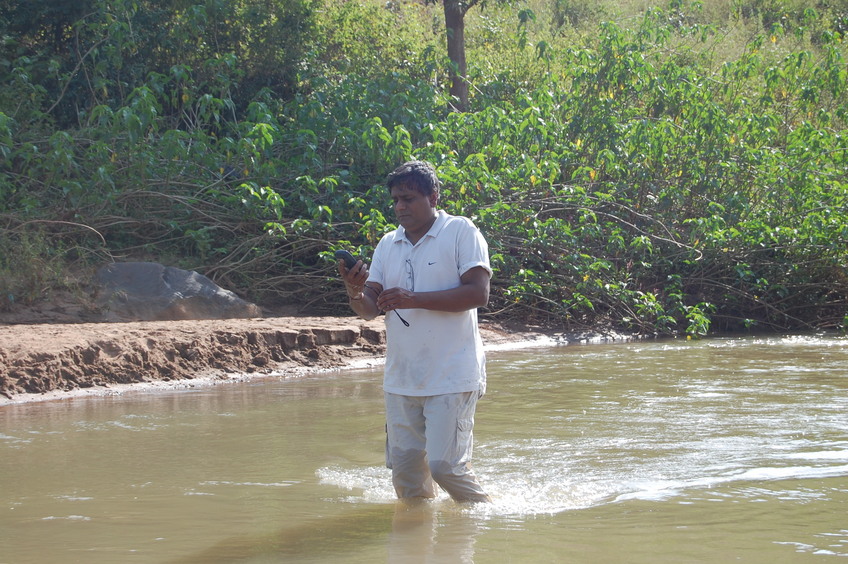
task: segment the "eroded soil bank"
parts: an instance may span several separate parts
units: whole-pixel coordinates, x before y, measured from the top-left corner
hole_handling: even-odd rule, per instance
[[[370,362],[378,363],[385,353],[385,332],[382,318],[367,322],[354,317],[267,317],[269,318],[115,323],[16,324],[0,325],[0,404],[68,397],[81,393],[98,394],[116,393],[127,388],[194,385],[273,374],[293,374],[349,367]],[[498,325],[483,323],[481,329],[486,346],[550,340],[552,336],[525,330],[507,330]]]

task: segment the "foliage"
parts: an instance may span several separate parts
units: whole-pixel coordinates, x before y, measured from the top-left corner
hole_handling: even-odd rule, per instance
[[[345,311],[329,250],[343,246],[366,258],[393,220],[383,178],[398,163],[413,156],[434,162],[444,183],[442,205],[449,212],[471,216],[489,240],[495,272],[489,315],[567,326],[607,327],[667,335],[746,329],[791,330],[844,327],[848,306],[848,78],[843,5],[797,10],[780,2],[735,2],[720,20],[678,0],[632,17],[590,22],[613,7],[583,13],[575,3],[557,2],[540,12],[491,7],[469,23],[471,110],[464,113],[449,112],[449,68],[431,6],[395,3],[382,7],[354,2],[325,5],[310,37],[275,60],[279,73],[269,80],[261,56],[280,36],[256,23],[229,27],[209,10],[292,10],[311,29],[311,4],[198,1],[123,3],[90,1],[92,17],[44,15],[67,40],[98,48],[63,60],[44,35],[2,10],[8,66],[2,70],[9,86],[0,96],[0,233],[6,246],[24,244],[19,234],[34,221],[50,221],[56,239],[89,255],[146,258],[193,268],[263,304],[296,303],[308,311]],[[158,48],[132,25],[151,27],[158,17],[172,40]],[[122,5],[125,17],[104,17]],[[58,256],[48,245],[37,256]]]
[[[0,0],[0,33],[3,37],[2,57],[12,68],[5,69],[17,82],[37,90],[49,100],[49,107],[38,108],[47,116],[53,117],[61,128],[72,127],[85,120],[92,109],[104,105],[114,107],[125,104],[136,88],[143,88],[158,76],[168,78],[162,100],[163,110],[177,118],[189,106],[198,88],[220,97],[229,97],[236,106],[243,109],[262,89],[271,89],[283,98],[292,94],[297,72],[313,26],[311,0],[207,0],[200,2],[185,0],[88,0],[60,3],[49,0],[34,0],[23,3],[10,0]],[[12,97],[19,92],[16,88],[8,93]]]
[[[16,229],[0,233],[0,311],[4,311],[17,304],[29,305],[51,297],[57,291],[70,292],[74,295],[81,296],[81,284],[77,276],[71,273],[68,265],[73,263],[76,270],[87,270],[93,260],[104,260],[102,256],[97,256],[94,250],[74,246],[74,240],[65,238],[55,232],[55,225],[48,222],[35,222],[28,224],[22,224]],[[87,307],[89,301],[80,296],[80,301]]]

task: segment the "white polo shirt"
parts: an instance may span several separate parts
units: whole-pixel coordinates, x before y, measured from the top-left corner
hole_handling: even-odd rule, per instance
[[[485,391],[486,378],[485,357],[477,322],[477,308],[461,312],[444,312],[421,309],[399,309],[399,314],[410,323],[406,327],[394,312],[385,313],[387,333],[387,353],[383,389],[389,393],[412,396],[425,396],[474,391]],[[403,226],[385,235],[377,245],[370,268],[369,281],[378,283],[385,289],[401,287],[418,292],[450,289],[461,285],[460,277],[473,267],[484,267],[491,277],[487,242],[471,220],[439,210],[433,226],[414,246],[406,237]]]

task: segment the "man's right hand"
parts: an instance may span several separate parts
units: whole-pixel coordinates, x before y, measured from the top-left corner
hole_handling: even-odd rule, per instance
[[[364,287],[369,275],[368,268],[362,260],[358,260],[356,264],[349,269],[345,267],[343,260],[338,260],[338,269],[341,277],[344,282],[348,296],[352,300],[362,300]]]

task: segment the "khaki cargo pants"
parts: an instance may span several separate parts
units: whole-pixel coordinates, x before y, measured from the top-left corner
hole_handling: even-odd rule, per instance
[[[473,429],[476,406],[480,393],[475,391],[460,393],[417,397],[385,393],[387,424],[386,464],[393,472],[393,484],[399,498],[425,497],[432,498],[436,496],[435,482],[457,501],[490,501],[488,495],[483,491],[469,465],[473,446]]]

